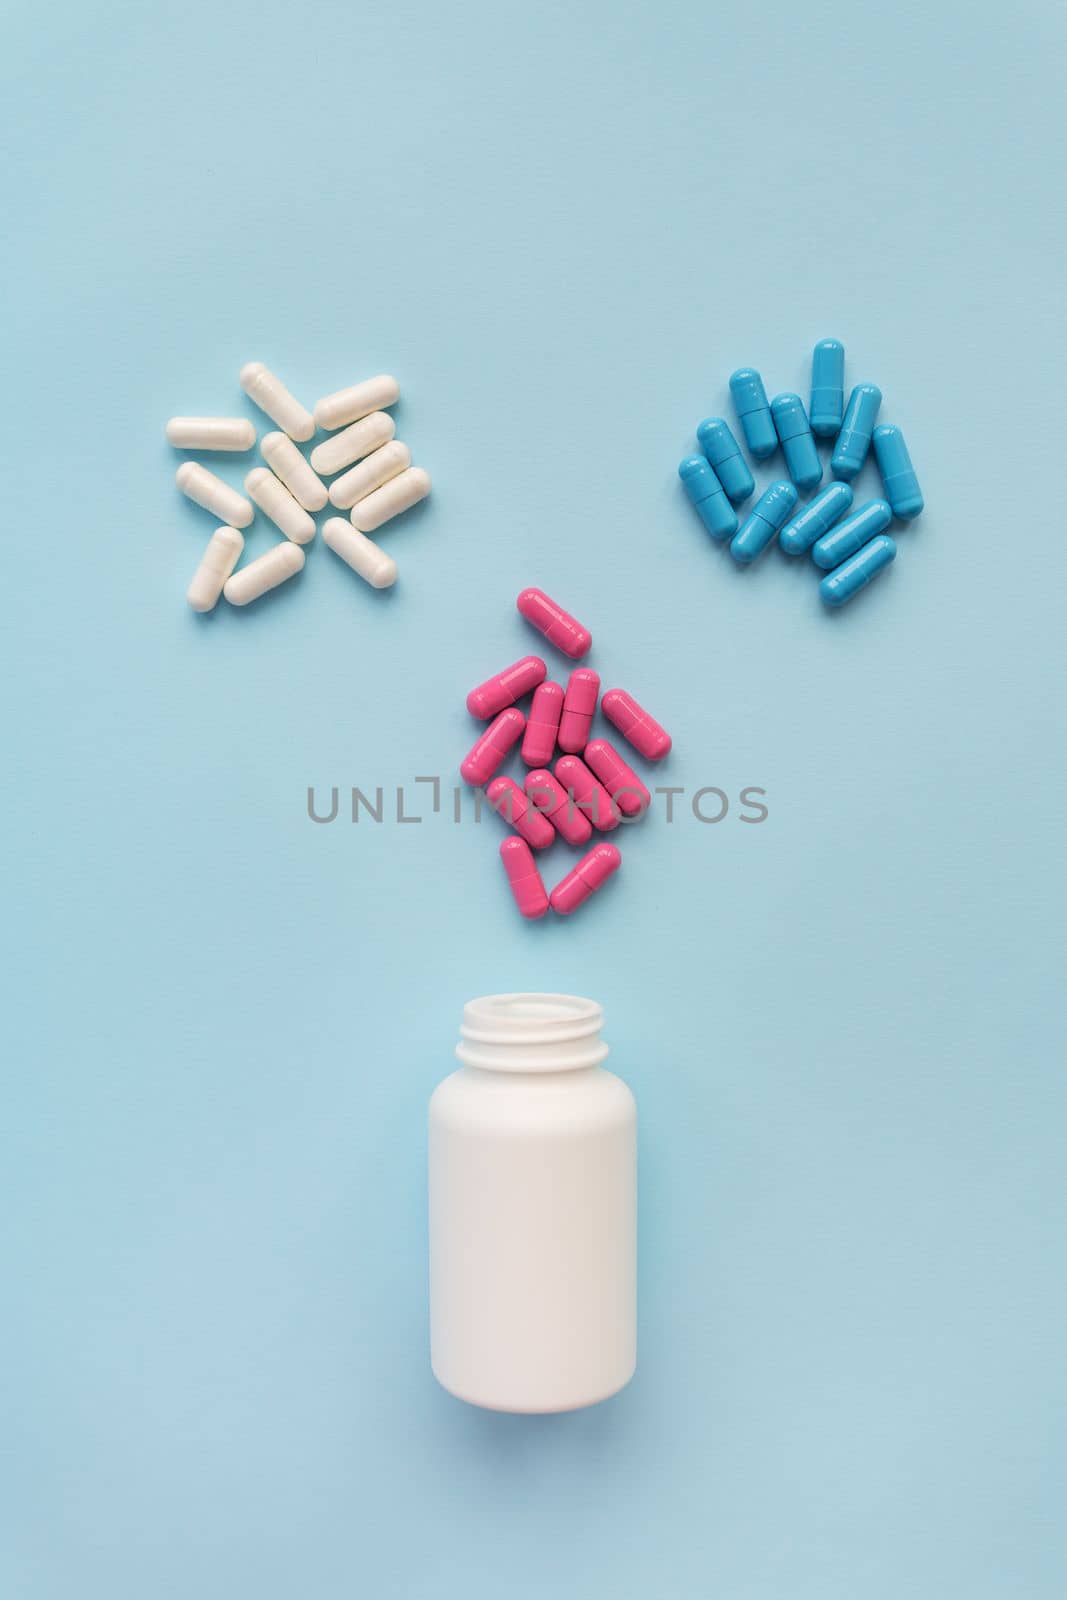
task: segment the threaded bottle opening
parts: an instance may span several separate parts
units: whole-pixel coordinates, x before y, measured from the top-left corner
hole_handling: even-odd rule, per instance
[[[602,1007],[597,1002],[581,997],[558,994],[516,993],[481,997],[465,1004],[456,1054],[463,1063],[492,1070],[521,1072],[571,1070],[597,1064],[607,1056],[608,1048],[599,1037],[603,1019]]]

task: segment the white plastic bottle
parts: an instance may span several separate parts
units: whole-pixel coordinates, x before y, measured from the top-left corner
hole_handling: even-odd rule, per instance
[[[465,1005],[457,1056],[464,1065],[439,1085],[430,1103],[429,1155],[431,1363],[439,1383],[462,1400],[499,1411],[535,1413],[564,1411],[593,1404],[621,1390],[633,1374],[636,1356],[636,1109],[630,1089],[602,1066],[608,1048],[601,1040],[602,1009],[592,1000],[557,994],[512,994],[480,998]]]

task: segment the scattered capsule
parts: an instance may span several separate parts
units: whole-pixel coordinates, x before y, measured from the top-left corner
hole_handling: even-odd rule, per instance
[[[466,698],[466,707],[471,714],[486,721],[505,707],[513,704],[524,695],[537,687],[547,676],[547,664],[540,658],[531,655],[520,659],[469,692]]]
[[[826,571],[835,569],[888,527],[892,519],[891,508],[885,500],[875,499],[869,501],[837,524],[813,545],[812,554],[815,564]]]
[[[579,809],[585,813],[598,831],[610,831],[618,825],[619,815],[607,791],[578,755],[565,755],[558,760],[555,767],[555,776]]]
[[[492,809],[535,849],[547,848],[555,839],[555,831],[550,822],[533,807],[525,793],[510,777],[500,776],[493,779],[488,785],[485,792]]]
[[[370,454],[333,481],[328,490],[330,502],[339,509],[347,510],[405,470],[411,463],[410,447],[395,438]]]
[[[525,918],[535,920],[544,916],[549,908],[549,899],[529,846],[523,838],[513,835],[502,841],[499,851],[513,896],[521,915]]]
[[[323,542],[372,587],[378,589],[390,588],[396,582],[398,571],[396,561],[365,535],[353,528],[346,519],[335,517],[325,520],[322,529]]]
[[[810,424],[812,432],[820,437],[833,437],[841,428],[844,406],[844,348],[839,340],[827,339],[816,344],[813,351],[810,408]]]
[[[873,384],[862,384],[854,387],[850,395],[842,425],[836,441],[831,459],[831,470],[835,477],[849,481],[856,477],[864,465],[871,442],[871,437],[882,398],[881,390]]]
[[[167,422],[165,431],[168,442],[176,448],[236,452],[246,451],[254,445],[256,437],[254,425],[248,419],[217,417],[174,417]]]
[[[185,461],[176,471],[175,480],[178,487],[192,501],[210,511],[222,522],[235,528],[245,528],[252,522],[254,514],[251,504],[216,475],[198,463]]]
[[[224,584],[236,566],[244,547],[243,535],[235,529],[224,525],[218,528],[212,536],[187,591],[187,602],[194,611],[204,613],[212,611],[223,591]]]
[[[789,555],[805,554],[850,508],[853,502],[853,490],[844,482],[834,481],[803,510],[784,525],[779,536],[780,547]]]
[[[386,412],[378,411],[364,417],[317,445],[311,454],[310,463],[315,472],[324,476],[332,476],[372,453],[391,440],[395,434],[395,422]]]
[[[225,583],[223,593],[227,601],[236,606],[243,606],[282,584],[304,568],[306,559],[304,550],[300,545],[286,539],[258,558],[236,572]]]
[[[578,806],[573,796],[566,791],[552,773],[546,769],[536,769],[527,775],[524,786],[525,791],[533,806],[547,818],[555,829],[568,843],[578,845],[587,844],[592,834],[592,825],[588,817]]]
[[[819,586],[821,598],[828,606],[835,607],[843,605],[869,584],[880,571],[894,560],[897,552],[895,541],[889,535],[880,534],[856,554],[821,581]]]
[[[292,440],[284,432],[270,432],[263,437],[260,447],[263,458],[305,511],[315,512],[324,508],[328,501],[327,489]]]
[[[313,539],[315,532],[315,521],[297,502],[289,491],[268,467],[260,467],[249,472],[244,480],[246,490],[251,498],[287,537],[300,544],[306,544]]]
[[[517,596],[516,605],[520,614],[560,651],[573,659],[578,659],[588,653],[592,644],[592,636],[587,628],[538,588],[526,588]]]
[[[754,492],[755,485],[753,477],[742,455],[736,440],[725,419],[718,417],[710,417],[701,422],[697,429],[697,438],[703,452],[729,500],[735,505],[740,504]]]
[[[630,766],[607,740],[597,738],[588,742],[583,757],[590,769],[607,790],[616,807],[624,816],[633,817],[647,811],[651,804],[651,793]]]
[[[895,516],[903,520],[910,520],[922,513],[924,501],[902,432],[896,425],[880,425],[873,430],[872,441],[878,466],[888,500]]]
[[[787,392],[775,397],[770,407],[790,477],[798,489],[811,490],[822,480],[822,465],[800,396]]]
[[[294,397],[275,375],[260,362],[250,362],[241,369],[239,380],[242,388],[253,402],[292,439],[303,442],[309,440],[315,432],[314,417]]]
[[[594,894],[621,865],[621,855],[616,846],[606,842],[600,842],[560,882],[552,891],[549,898],[552,909],[562,915],[569,915]]]
[[[561,750],[567,753],[581,753],[588,740],[599,694],[601,679],[593,669],[578,668],[569,676],[558,733],[558,742]]]
[[[719,542],[726,540],[737,529],[737,518],[731,505],[715,472],[704,457],[688,457],[679,465],[678,473],[686,493],[712,538]]]
[[[473,785],[485,784],[501,765],[514,745],[523,734],[526,720],[522,712],[514,707],[509,707],[499,713],[469,751],[460,766],[460,773],[464,780]]]
[[[624,690],[613,689],[606,692],[601,699],[601,709],[606,718],[648,761],[661,761],[670,751],[673,742],[665,729]]]
[[[336,430],[363,418],[375,411],[387,408],[395,403],[399,397],[399,383],[392,375],[382,374],[358,384],[333,393],[319,400],[314,407],[314,422],[322,429],[328,431]]]
[[[551,680],[538,685],[533,695],[521,751],[523,762],[532,767],[543,768],[553,758],[564,700],[564,688]]]
[[[774,453],[778,445],[778,438],[761,376],[755,369],[739,369],[732,374],[729,384],[734,403],[750,453],[757,459],[763,459]]]
[[[428,496],[431,486],[430,474],[421,468],[409,467],[354,505],[349,513],[353,526],[365,532],[372,532],[389,520],[414,506]]]
[[[770,485],[754,506],[731,543],[730,552],[736,561],[746,564],[755,560],[773,539],[796,505],[798,497],[796,487],[784,480],[778,480]]]

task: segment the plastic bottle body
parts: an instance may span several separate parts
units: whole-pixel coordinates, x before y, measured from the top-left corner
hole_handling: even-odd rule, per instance
[[[597,1403],[620,1390],[633,1374],[636,1357],[636,1110],[627,1085],[600,1065],[607,1049],[599,1039],[600,1006],[572,996],[507,995],[471,1002],[465,1009],[460,1069],[439,1085],[430,1102],[429,1147],[431,1362],[437,1380],[456,1397],[493,1410],[529,1413],[566,1411]]]

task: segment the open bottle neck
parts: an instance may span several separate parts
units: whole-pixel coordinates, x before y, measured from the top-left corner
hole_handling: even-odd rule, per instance
[[[465,1004],[456,1054],[464,1065],[492,1071],[517,1073],[566,1072],[599,1065],[608,1054],[608,1046],[599,1038],[604,1014],[599,1004],[584,998],[559,994],[516,993],[482,997]]]

